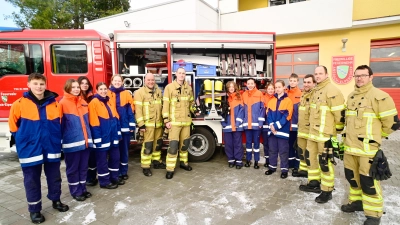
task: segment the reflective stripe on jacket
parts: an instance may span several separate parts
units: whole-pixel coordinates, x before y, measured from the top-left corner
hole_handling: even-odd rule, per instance
[[[354,91],[349,96],[347,101],[346,120],[346,127],[344,143],[346,153],[353,155],[360,156],[374,157],[382,142],[382,137],[386,137],[394,131],[390,128],[394,125],[394,118],[398,113],[392,98],[385,92],[374,87],[371,81],[368,84],[360,88],[356,87]]]
[[[135,111],[135,115],[138,127],[142,127],[144,125],[147,127],[155,127],[157,128],[162,127],[163,123],[162,114],[161,116],[162,110],[162,93],[156,84],[153,89],[149,89],[149,88],[145,86],[136,91],[134,97]]]
[[[109,97],[107,96],[104,98],[97,94],[93,98],[89,105],[89,119],[92,137],[93,137],[94,149],[101,151],[108,150],[112,145],[117,147],[121,136],[118,114],[113,106],[109,101]]]
[[[270,128],[272,125],[277,132],[274,136],[285,139],[289,139],[290,126],[290,122],[293,111],[293,105],[292,101],[288,98],[286,92],[279,99],[277,94],[275,94],[275,98],[271,99],[268,104],[267,113],[267,120]],[[271,131],[268,127],[268,135],[271,135]]]
[[[313,91],[313,89],[312,88],[309,92],[303,91],[303,93],[299,103],[298,112],[299,112],[298,121],[298,137],[300,137],[304,139],[308,139],[309,137],[310,124],[309,120],[310,114],[310,103]]]
[[[246,90],[242,95],[244,106],[245,118],[244,116],[243,127],[245,129],[252,129],[257,130],[262,129],[263,124],[265,121],[265,116],[264,97],[261,91],[260,91],[255,88],[251,90]]]
[[[268,131],[269,125],[268,126],[267,115],[267,110],[269,101],[273,98],[275,98],[275,96],[274,95],[270,95],[266,93],[264,93],[264,99],[265,115],[265,120],[263,124],[263,132],[266,131]]]
[[[11,107],[9,117],[9,127],[11,132],[15,138],[18,157],[22,167],[32,166],[41,164],[44,162],[56,162],[60,161],[61,153],[61,130],[60,115],[61,113],[59,105],[56,101],[57,94],[46,90],[44,94],[44,98],[39,103],[36,98],[32,97],[29,92],[25,92],[22,97],[14,102]]]
[[[91,135],[88,114],[88,106],[87,102],[80,97],[69,94],[64,92],[64,95],[62,99],[59,104],[61,108],[62,116],[61,122],[62,140],[62,150],[66,153],[84,150],[89,147],[91,148],[93,147],[93,143]]]
[[[344,114],[345,107],[343,94],[341,92],[337,87],[332,84],[329,78],[327,78],[319,84],[318,83],[314,89],[314,92],[311,98],[310,109],[310,128],[309,139],[315,141],[320,142],[324,142],[330,139],[331,136],[336,136],[337,132],[336,130],[343,130],[344,126],[342,115]]]
[[[126,90],[125,91],[123,87],[119,88],[114,88],[112,85],[109,90],[111,90],[106,94],[108,95],[110,99],[110,103],[115,107],[117,111],[119,116],[119,120],[121,128],[121,132],[126,132],[135,131],[135,125],[136,127],[135,120],[134,113],[133,113],[135,109],[134,107],[132,95]]]
[[[163,101],[162,115],[165,123],[170,121],[172,125],[181,126],[190,126],[192,122],[191,113],[196,109],[193,106],[194,101],[192,88],[185,82],[181,85],[175,80],[166,86],[164,90]]]
[[[228,93],[229,112],[226,117],[221,123],[223,128],[222,129],[223,132],[228,132],[243,131],[243,127],[242,125],[244,118],[244,107],[242,99],[239,96],[238,98],[236,93]]]

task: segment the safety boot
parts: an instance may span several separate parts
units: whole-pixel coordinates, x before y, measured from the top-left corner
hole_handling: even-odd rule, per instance
[[[52,202],[52,206],[53,208],[58,210],[60,212],[65,212],[69,210],[69,209],[68,205],[61,203],[61,202],[59,199],[58,201],[54,201]]]
[[[86,186],[96,186],[98,182],[98,179],[93,179],[95,180],[88,181],[86,182]]]
[[[269,160],[267,157],[265,160],[264,167],[268,168],[269,166]]]
[[[254,164],[254,169],[259,169],[258,161],[255,161]]]
[[[299,189],[302,191],[306,192],[321,193],[320,184],[319,182],[315,180],[311,180],[307,185],[303,185],[303,184],[299,186]]]
[[[293,169],[292,172],[292,176],[295,177],[303,177],[307,178],[308,177],[308,173],[309,172],[305,171],[300,170],[300,171],[296,169]]]
[[[112,181],[113,184],[118,185],[124,185],[125,183],[125,182],[122,178],[118,177],[118,180],[114,181]]]
[[[180,164],[180,168],[181,168],[187,171],[191,171],[192,169],[192,167],[187,164],[187,165],[183,162],[181,160]]]
[[[250,167],[251,163],[251,161],[247,160],[244,166],[246,167]]]
[[[166,179],[172,179],[174,174],[174,172],[168,171],[167,171],[166,175]]]
[[[152,176],[152,173],[150,169],[148,168],[143,168],[143,173],[144,175],[150,177],[148,176]]]
[[[366,215],[367,219],[367,220],[364,221],[364,225],[379,225],[380,223],[380,218],[373,217],[367,216]]]
[[[329,192],[323,191],[322,192],[318,197],[316,197],[315,201],[318,203],[326,203],[330,200],[332,199],[332,191],[327,191]]]
[[[166,169],[166,165],[162,162],[156,161],[151,162],[153,163],[153,168],[156,169]]]
[[[32,223],[37,224],[43,223],[45,221],[45,217],[39,212],[32,212],[31,211],[30,216]]]
[[[363,205],[361,200],[357,200],[359,201],[355,201],[351,203],[344,205],[341,206],[341,211],[346,212],[348,212],[363,211]]]

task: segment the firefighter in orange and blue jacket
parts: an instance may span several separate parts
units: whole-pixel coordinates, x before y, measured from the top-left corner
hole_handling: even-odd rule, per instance
[[[60,202],[61,190],[60,158],[61,156],[61,126],[60,119],[61,113],[59,105],[56,100],[57,94],[45,89],[46,83],[46,79],[42,74],[36,73],[31,73],[28,78],[28,86],[30,90],[12,104],[9,117],[9,128],[16,141],[16,148],[24,179],[24,184],[30,217],[33,223],[41,223],[45,221],[44,217],[41,213],[42,208],[41,181],[41,174],[43,165],[46,177],[48,189],[48,198],[53,201],[53,207],[61,212],[68,211],[69,207]]]
[[[319,66],[315,68],[315,74],[314,74],[317,84],[314,89],[310,104],[310,130],[306,150],[309,154],[308,181],[308,185],[300,185],[299,190],[308,192],[321,193],[315,200],[318,203],[325,203],[332,199],[332,192],[334,188],[334,175],[332,145],[332,138],[336,138],[337,132],[343,131],[344,125],[345,101],[342,93],[336,86],[331,83],[325,66]],[[319,167],[321,169],[321,173],[317,172]]]
[[[292,116],[293,110],[293,103],[284,91],[285,82],[281,80],[277,80],[275,84],[275,98],[271,99],[268,104],[267,111],[267,119],[269,127],[269,135],[268,139],[269,149],[269,157],[270,161],[269,170],[265,172],[266,175],[270,175],[276,172],[278,160],[278,154],[279,154],[281,170],[281,178],[283,179],[287,178],[288,174],[289,164],[288,160],[289,154],[289,134],[291,125],[290,121]]]
[[[237,84],[233,81],[229,81],[226,85],[226,89],[228,90],[228,100],[229,106],[228,111],[226,116],[221,123],[223,128],[222,128],[224,139],[225,150],[228,160],[228,164],[231,169],[235,164],[237,169],[241,169],[243,165],[242,160],[243,156],[242,141],[242,134],[243,128],[242,124],[244,117],[244,107],[242,98],[239,92]]]
[[[64,95],[60,103],[62,115],[61,125],[62,139],[62,149],[65,154],[66,172],[70,193],[73,198],[78,201],[83,201],[92,196],[92,194],[86,190],[86,182],[89,158],[90,150],[93,146],[89,123],[88,112],[88,103],[79,96],[81,91],[78,82],[73,79],[69,79],[64,86]]]
[[[119,143],[120,158],[119,175],[123,180],[127,180],[129,176],[127,175],[128,169],[129,150],[130,140],[131,134],[134,134],[136,123],[135,125],[134,109],[134,105],[132,96],[129,91],[125,90],[123,86],[123,80],[120,74],[114,74],[111,79],[111,86],[109,90],[108,95],[110,99],[111,104],[115,107],[118,113],[119,117],[119,121],[121,128],[122,139]]]
[[[357,67],[354,73],[355,83],[355,90],[348,97],[346,115],[346,122],[344,142],[344,158],[345,176],[350,185],[349,198],[349,204],[340,206],[342,211],[347,212],[363,211],[367,219],[363,224],[370,225],[375,225],[380,224],[380,219],[383,213],[383,202],[382,189],[380,185],[381,177],[376,177],[370,172],[377,168],[374,162],[379,161],[380,155],[384,156],[380,147],[382,143],[382,138],[388,137],[390,133],[399,129],[400,123],[395,105],[393,100],[388,93],[374,87],[372,83],[373,73],[370,67],[366,65],[362,65]],[[385,175],[388,170],[387,159],[382,159],[379,166],[380,171],[380,175]]]
[[[289,84],[285,90],[288,96],[291,100],[293,104],[293,112],[291,122],[291,127],[289,139],[289,168],[293,168],[292,173],[293,176],[297,176],[298,172],[300,159],[299,159],[298,155],[297,148],[293,148],[296,141],[298,133],[298,117],[299,111],[298,113],[299,104],[302,93],[299,87],[298,86],[299,78],[297,74],[293,73],[292,73],[289,78]]]
[[[244,116],[243,126],[246,136],[246,160],[245,167],[250,167],[252,158],[252,152],[254,149],[254,168],[259,169],[258,161],[260,160],[260,135],[265,119],[265,115],[264,98],[262,92],[256,88],[255,79],[251,78],[247,80],[247,89],[242,95],[244,106],[245,118]]]
[[[119,145],[119,141],[121,138],[121,132],[117,113],[114,106],[111,104],[107,95],[107,87],[105,83],[101,82],[96,85],[97,91],[89,105],[89,119],[92,136],[93,137],[94,149],[96,155],[96,159],[99,183],[101,188],[114,189],[125,183],[123,179],[119,178],[119,166],[120,160]]]
[[[265,113],[265,120],[263,125],[262,134],[263,142],[264,156],[265,160],[264,167],[269,167],[269,154],[268,137],[269,127],[267,119],[267,113]],[[271,99],[275,98],[274,94],[275,92],[274,84],[271,81],[266,87],[266,91],[264,94],[264,105],[265,109],[267,109],[268,103]]]

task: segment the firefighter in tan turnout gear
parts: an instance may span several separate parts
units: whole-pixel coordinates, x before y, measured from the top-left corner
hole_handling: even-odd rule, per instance
[[[190,141],[190,132],[192,120],[191,113],[195,113],[195,107],[193,107],[194,100],[192,88],[185,81],[186,72],[184,68],[179,68],[176,72],[176,79],[165,87],[163,98],[163,108],[162,113],[165,125],[169,130],[169,138],[170,142],[166,162],[166,178],[169,179],[173,178],[177,158],[179,149],[180,167],[185,170],[191,171],[192,167],[188,163],[188,149]]]
[[[144,79],[145,85],[135,92],[134,99],[136,120],[139,128],[139,131],[144,133],[144,139],[141,152],[141,166],[143,170],[143,174],[146,176],[153,176],[150,168],[152,162],[154,169],[165,169],[166,167],[164,163],[162,163],[161,156],[161,151],[163,142],[162,137],[162,127],[163,123],[162,114],[162,92],[155,83],[155,79],[153,73],[147,73]]]
[[[310,127],[306,150],[309,154],[308,179],[308,185],[300,185],[299,189],[303,191],[321,193],[315,200],[318,203],[325,203],[332,199],[332,192],[334,188],[334,178],[332,137],[336,137],[338,131],[342,131],[344,127],[345,108],[343,95],[338,88],[333,85],[330,80],[325,66],[318,66],[315,70],[315,77],[317,84],[311,97],[310,112]],[[320,167],[321,172],[317,171]]]
[[[299,107],[298,111],[299,111],[297,146],[297,151],[299,155],[300,160],[300,164],[298,173],[292,175],[298,177],[308,177],[308,167],[310,164],[309,153],[310,152],[306,151],[307,141],[309,136],[310,124],[309,120],[310,114],[309,112],[310,108],[310,101],[312,96],[313,90],[315,83],[315,79],[313,74],[308,74],[304,77],[303,84],[303,88],[302,95],[300,99]],[[316,156],[313,164],[318,164]],[[317,174],[313,176],[319,176],[319,170],[315,170]]]
[[[380,180],[389,178],[391,174],[385,157],[379,148],[382,142],[382,137],[386,137],[395,130],[399,128],[400,124],[393,99],[385,92],[374,87],[372,83],[373,73],[371,69],[366,65],[361,65],[355,70],[354,75],[356,85],[354,90],[349,96],[347,101],[345,137],[344,138],[344,158],[345,176],[350,185],[349,198],[349,203],[346,205],[342,205],[341,210],[347,212],[363,211],[367,219],[364,223],[366,225],[374,225],[380,223],[380,217],[382,216],[383,204],[382,190],[380,184]]]

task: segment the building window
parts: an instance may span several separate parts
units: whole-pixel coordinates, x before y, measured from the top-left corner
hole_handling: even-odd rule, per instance
[[[308,0],[269,0],[269,6],[273,6],[282,5],[294,3],[306,1]]]
[[[303,86],[302,78],[307,74],[314,74],[314,70],[319,64],[319,50],[318,46],[307,46],[303,47],[283,48],[277,48],[276,73],[276,80],[284,80],[287,85],[289,78],[292,73],[296,73],[301,78],[299,82],[299,87],[302,88]]]
[[[87,73],[88,71],[87,53],[87,49],[86,45],[80,44],[76,45],[51,45],[52,63],[52,72],[56,74]]]
[[[389,40],[377,41],[373,41],[371,44],[370,62],[370,66],[374,74],[374,79],[372,80],[375,87],[382,88],[400,88],[400,39],[391,39]]]

